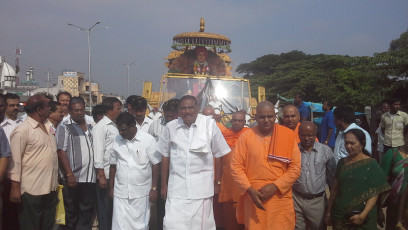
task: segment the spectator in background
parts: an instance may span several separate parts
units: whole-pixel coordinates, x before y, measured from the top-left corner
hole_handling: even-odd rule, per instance
[[[381,162],[381,159],[384,153],[384,144],[383,146],[384,138],[384,134],[382,130],[380,125],[381,119],[381,117],[380,117],[377,122],[378,127],[376,131],[375,132],[375,139],[374,143],[376,143],[377,144],[376,149],[377,152],[374,157],[376,158],[378,162]],[[383,102],[381,106],[381,110],[382,114],[383,114],[389,111],[390,108],[388,102]]]
[[[335,143],[335,138],[336,128],[334,120],[334,116],[332,111],[333,107],[331,103],[327,101],[324,101],[322,107],[322,108],[325,113],[325,114],[322,120],[321,125],[319,141],[321,143],[327,145],[331,148],[334,149]]]
[[[163,129],[167,123],[178,118],[178,112],[180,100],[178,99],[171,99],[163,103],[162,108],[164,115],[164,116],[157,120],[153,122],[149,128],[148,133],[154,137],[155,137],[156,141],[158,141]]]
[[[64,117],[67,117],[69,114],[68,108],[70,100],[71,100],[72,96],[69,92],[65,91],[61,92],[59,92],[56,97],[58,102],[60,102],[64,113]]]
[[[20,125],[23,121],[22,119],[18,118],[18,115],[20,103],[20,97],[17,95],[12,93],[8,93],[5,95],[6,107],[5,112],[5,116],[3,121],[0,125],[3,129],[6,135],[8,140],[10,141],[10,136],[16,127]]]
[[[107,230],[111,229],[112,221],[112,199],[109,199],[108,194],[109,191],[108,186],[110,162],[110,155],[115,138],[119,133],[115,122],[121,111],[122,104],[119,99],[112,97],[108,97],[103,100],[102,105],[104,107],[105,115],[95,126],[92,131],[94,156],[94,165],[97,175],[97,184],[96,188],[97,202],[98,226],[98,230]]]
[[[240,192],[235,185],[231,173],[231,169],[230,164],[234,153],[234,149],[237,142],[240,136],[249,129],[244,126],[246,122],[245,118],[246,112],[241,110],[236,112],[232,114],[231,123],[232,127],[222,132],[224,138],[231,149],[230,153],[222,157],[222,161],[223,171],[221,179],[221,187],[218,199],[222,206],[222,210],[224,215],[224,224],[226,230],[236,230],[243,229],[243,225],[239,225],[236,218],[236,205],[239,200],[240,196]]]
[[[140,130],[145,131],[143,132],[148,132],[150,126],[153,121],[153,120],[147,117],[146,116],[147,104],[147,100],[144,98],[140,96],[135,95],[131,95],[126,99],[126,103],[129,114],[130,113],[135,117],[136,123],[136,127]]]
[[[387,101],[390,106],[390,110],[382,115],[380,124],[382,131],[384,134],[384,152],[387,152],[390,148],[397,147],[404,145],[403,133],[403,129],[408,123],[408,114],[399,110],[400,109],[401,101],[399,98],[391,98]]]
[[[148,133],[156,139],[156,143],[159,139],[159,138],[167,123],[178,118],[178,112],[180,100],[178,99],[171,99],[163,103],[162,107],[163,113],[163,117],[160,118],[154,121],[149,128]],[[165,209],[165,200],[158,196],[157,202],[151,204],[151,215],[149,224],[149,228],[152,230],[162,229],[163,224],[163,220]],[[161,191],[161,178],[159,174],[158,191],[159,195]]]
[[[105,113],[105,109],[103,105],[97,105],[93,108],[92,112],[92,116],[96,124],[104,117]]]
[[[48,118],[51,124],[51,128],[54,135],[55,135],[57,127],[63,119],[64,115],[63,116],[63,111],[61,103],[56,101],[51,101],[50,103],[49,101],[50,110],[50,114]]]
[[[299,93],[295,93],[294,96],[294,104],[298,109],[300,116],[300,121],[309,121],[310,119],[310,109],[303,101],[304,97],[303,94]]]
[[[344,134],[351,129],[360,129],[365,135],[365,150],[369,153],[367,154],[372,154],[371,138],[368,132],[363,129],[355,124],[355,115],[353,109],[350,107],[343,106],[339,106],[333,111],[335,123],[338,130],[338,134],[336,138],[335,144],[334,153],[336,159],[336,163],[341,159],[349,155],[346,149],[344,143]]]

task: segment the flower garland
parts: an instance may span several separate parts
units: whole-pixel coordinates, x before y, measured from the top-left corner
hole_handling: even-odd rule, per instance
[[[194,67],[194,74],[197,75],[209,75],[210,68],[209,67],[207,61],[206,61],[203,63],[199,63],[198,61],[195,61],[194,65],[193,69]],[[200,64],[203,66],[201,70]]]

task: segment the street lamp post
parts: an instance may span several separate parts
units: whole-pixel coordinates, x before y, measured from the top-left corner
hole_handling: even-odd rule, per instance
[[[129,98],[130,94],[129,88],[130,84],[130,80],[129,71],[130,66],[134,65],[137,63],[135,62],[130,62],[132,63],[124,64],[127,68],[127,81],[128,79],[127,86],[127,95]]]
[[[90,114],[92,114],[92,99],[91,80],[91,50],[90,37],[90,33],[92,30],[96,30],[107,29],[108,27],[97,28],[95,29],[93,28],[98,24],[100,24],[100,22],[96,22],[93,26],[88,29],[83,28],[79,26],[69,23],[67,24],[70,26],[76,27],[78,30],[82,31],[86,31],[88,36],[88,67],[89,85],[89,100]]]

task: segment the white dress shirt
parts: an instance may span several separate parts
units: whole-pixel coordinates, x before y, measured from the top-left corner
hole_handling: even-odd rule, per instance
[[[114,141],[115,137],[119,134],[116,124],[105,115],[94,127],[92,131],[94,154],[94,167],[97,169],[104,169],[105,177],[109,180],[110,157],[110,153],[113,146]]]
[[[10,119],[6,116],[4,116],[4,120],[2,121],[0,125],[3,129],[10,144],[10,138],[11,134],[17,126],[18,126],[24,121],[19,117],[15,120]]]
[[[160,136],[158,144],[158,151],[165,157],[170,157],[168,189],[167,197],[181,199],[202,199],[212,197],[214,193],[214,157],[218,158],[223,156],[231,151],[214,120],[209,117],[198,114],[196,121],[190,127],[186,126],[181,117],[168,123]]]
[[[343,158],[349,155],[348,154],[345,148],[344,134],[351,129],[359,129],[363,131],[365,135],[366,139],[366,144],[364,149],[368,151],[371,156],[372,153],[371,138],[367,131],[366,131],[359,126],[354,123],[352,123],[343,131],[339,130],[338,134],[336,138],[334,150],[335,160],[336,158],[336,164],[342,158]]]
[[[110,157],[110,164],[116,165],[116,172],[114,186],[114,196],[120,198],[132,199],[145,197],[148,196],[152,186],[152,165],[155,165],[161,162],[161,155],[156,150],[156,142],[154,138],[147,133],[138,130],[135,136],[132,140],[123,139],[121,135],[117,135],[115,138]]]
[[[147,117],[145,117],[145,118],[141,125],[139,125],[139,124],[136,120],[136,126],[139,132],[140,129],[141,130],[147,133],[148,133],[149,128],[153,121],[153,120]]]

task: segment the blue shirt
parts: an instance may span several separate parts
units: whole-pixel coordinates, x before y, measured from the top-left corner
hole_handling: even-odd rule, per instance
[[[308,106],[307,107],[303,101],[298,107],[298,111],[300,115],[301,120],[303,118],[305,118],[306,120],[310,120],[310,108]]]
[[[6,135],[3,129],[3,128],[0,127],[0,157],[9,157],[11,156],[11,152],[8,140]]]
[[[364,149],[368,151],[371,156],[372,152],[371,143],[371,138],[367,131],[366,131],[354,123],[351,123],[344,131],[340,131],[340,129],[336,138],[335,144],[334,153],[336,160],[336,164],[342,158],[346,157],[348,154],[345,148],[344,136],[344,132],[345,133],[351,129],[359,129],[363,131],[366,137],[366,145]]]
[[[321,123],[321,127],[319,141],[320,143],[324,143],[325,142],[328,135],[328,131],[329,129],[333,129],[333,132],[331,137],[327,145],[333,148],[335,145],[335,137],[336,129],[334,121],[334,116],[332,111],[327,111],[329,112],[326,112],[323,118]]]

